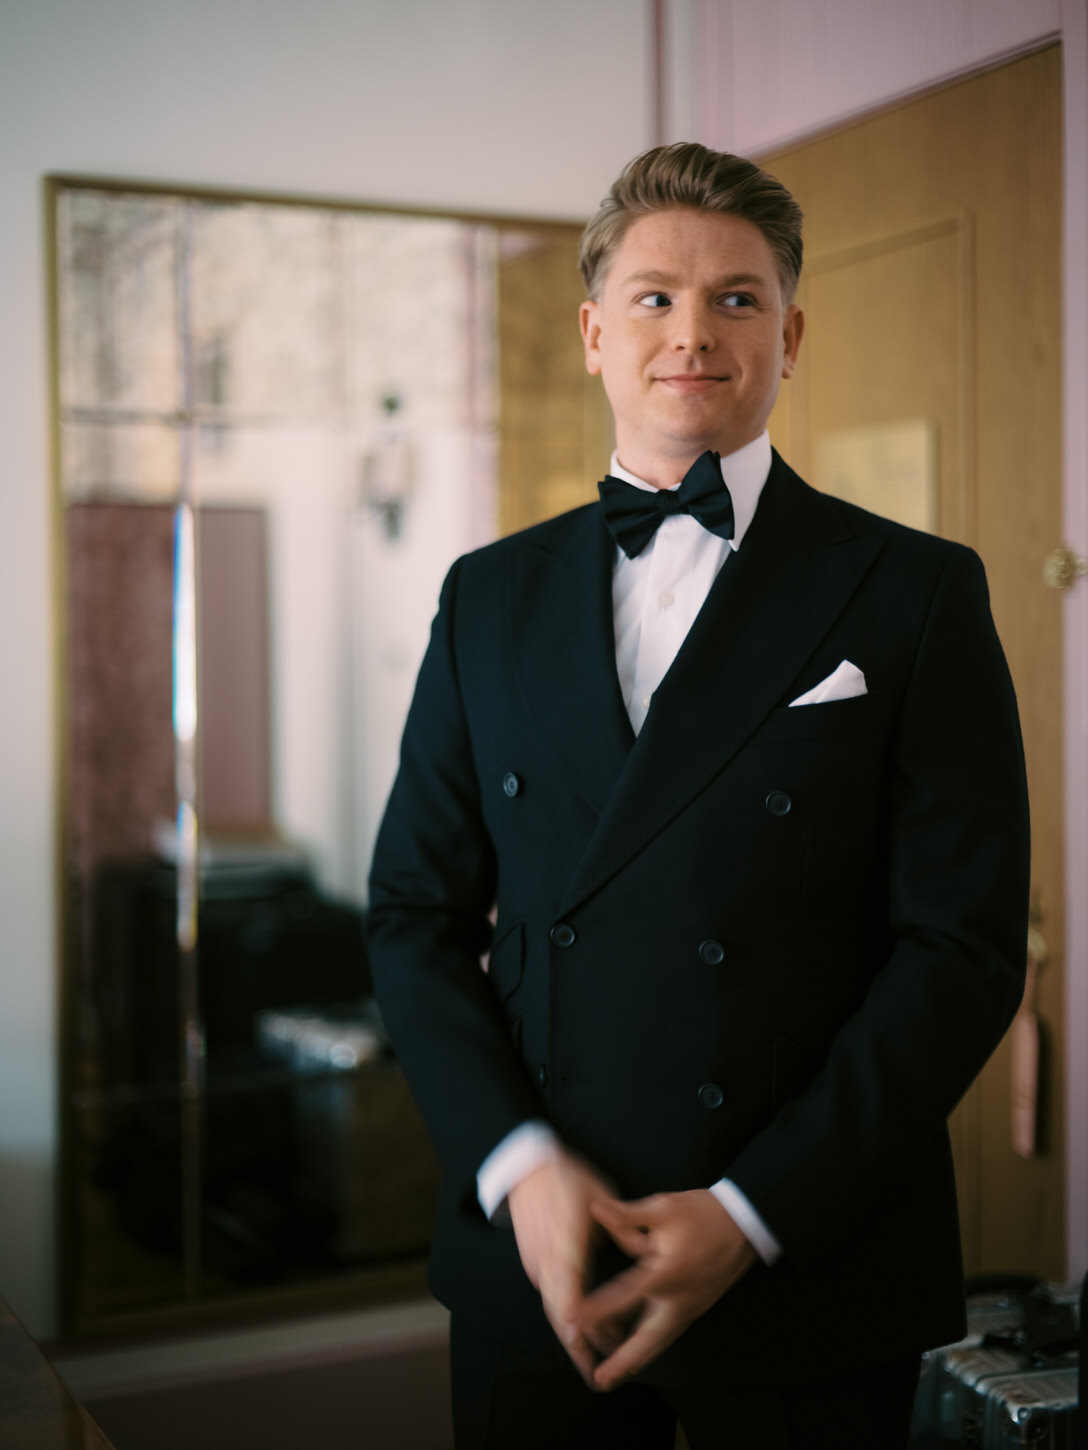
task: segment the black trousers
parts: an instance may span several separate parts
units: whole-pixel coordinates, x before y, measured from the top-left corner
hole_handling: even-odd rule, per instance
[[[921,1361],[915,1356],[811,1385],[762,1390],[668,1389],[630,1382],[609,1395],[590,1391],[565,1356],[538,1354],[504,1345],[475,1330],[455,1314],[451,1324],[451,1366],[456,1450],[673,1450],[678,1420],[691,1450],[905,1450]]]

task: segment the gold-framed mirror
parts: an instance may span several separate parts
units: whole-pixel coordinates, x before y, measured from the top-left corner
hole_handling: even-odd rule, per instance
[[[576,224],[385,210],[363,206],[55,176],[46,185],[52,264],[56,502],[61,611],[64,956],[62,1329],[69,1335],[136,1329],[290,1298],[375,1293],[421,1284],[437,1175],[428,1144],[371,1002],[361,930],[370,848],[395,767],[399,733],[445,568],[464,550],[590,497],[611,446],[603,397],[580,361]]]

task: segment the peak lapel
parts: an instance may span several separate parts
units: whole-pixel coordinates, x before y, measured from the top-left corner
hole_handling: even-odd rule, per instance
[[[614,545],[597,506],[590,506],[559,521],[563,527],[526,533],[512,557],[511,594],[515,665],[528,707],[572,783],[597,815],[601,813],[621,772],[634,738],[623,703],[616,674],[611,585]]]
[[[854,538],[831,503],[802,482],[776,455],[756,516],[740,550],[726,562],[675,661],[655,695],[647,720],[629,755],[606,810],[569,886],[564,909],[571,909],[630,860],[702,791],[777,705],[851,597],[882,547],[877,540]]]

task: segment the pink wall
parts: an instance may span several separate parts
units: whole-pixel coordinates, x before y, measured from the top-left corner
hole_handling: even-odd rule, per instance
[[[1061,34],[1063,0],[914,0],[907,6],[900,0],[694,0],[703,41],[698,48],[702,130],[727,148],[747,156],[775,149],[879,107],[995,63]]]

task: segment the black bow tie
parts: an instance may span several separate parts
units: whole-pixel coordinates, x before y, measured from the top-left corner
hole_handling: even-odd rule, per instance
[[[607,525],[617,544],[629,558],[634,558],[644,549],[665,517],[688,512],[706,529],[724,539],[731,539],[734,531],[734,512],[731,496],[722,478],[719,454],[707,450],[691,467],[676,491],[656,489],[651,493],[608,475],[598,486]]]

